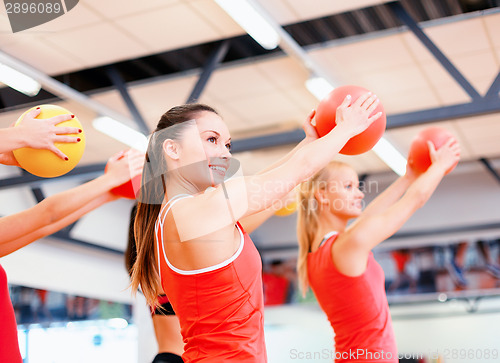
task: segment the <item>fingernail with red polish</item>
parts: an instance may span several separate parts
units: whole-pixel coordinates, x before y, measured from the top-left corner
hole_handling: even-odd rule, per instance
[[[71,117],[72,118],[74,118],[76,116],[72,114]]]
[[[83,130],[79,129],[79,133],[82,133],[82,131]]]
[[[80,142],[82,140],[79,138],[77,138],[77,142]]]
[[[38,110],[41,108],[39,107],[35,108]]]
[[[69,160],[68,157],[65,157],[65,160],[68,161]]]

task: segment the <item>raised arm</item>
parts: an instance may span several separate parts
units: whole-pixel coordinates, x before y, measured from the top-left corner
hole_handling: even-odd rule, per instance
[[[240,220],[240,224],[243,226],[244,230],[250,233],[255,230],[267,220],[274,215],[274,213],[282,207],[292,203],[296,198],[294,189],[293,190],[277,201],[280,202],[266,209],[251,215],[246,216]],[[291,158],[299,149],[318,138],[317,132],[313,126],[312,121],[315,115],[316,111],[313,109],[307,117],[303,124],[303,128],[305,133],[305,138],[298,143],[293,149],[282,158],[259,172],[260,175],[281,165]]]
[[[126,182],[132,177],[140,173],[144,159],[143,153],[136,151],[128,151],[124,158],[122,153],[116,155],[110,159],[108,170],[105,174],[93,180],[72,189],[50,196],[33,207],[19,213],[0,218],[0,256],[4,256],[39,238],[55,232],[73,222],[84,214],[106,202],[115,199],[109,195],[109,190]]]
[[[429,149],[432,162],[431,166],[413,182],[404,195],[391,206],[380,213],[366,216],[360,216],[338,239],[332,246],[332,253],[335,264],[340,271],[348,275],[356,276],[362,273],[366,267],[366,259],[371,249],[397,232],[412,215],[428,201],[449,168],[459,159],[460,151],[459,145],[455,139],[451,139],[437,151],[430,142]]]
[[[367,93],[359,98],[350,106],[350,97],[346,99],[337,111],[337,126],[328,134],[296,150],[280,165],[264,173],[252,176],[235,178],[220,186],[214,190],[179,202],[172,208],[178,231],[182,231],[181,240],[188,240],[204,236],[232,224],[242,218],[268,208],[292,190],[296,185],[312,176],[319,170],[328,164],[350,138],[362,132],[374,121],[380,117],[380,113],[370,116],[378,103],[378,98]],[[198,223],[196,230],[190,227],[193,220],[204,221],[202,225]]]
[[[372,201],[364,210],[360,217],[364,218],[382,212],[394,204],[407,190],[416,179],[418,175],[407,165],[406,173],[395,181]]]

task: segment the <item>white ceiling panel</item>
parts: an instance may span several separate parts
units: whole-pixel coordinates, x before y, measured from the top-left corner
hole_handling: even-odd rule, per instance
[[[450,84],[448,85],[441,85],[433,88],[434,92],[439,100],[441,106],[445,106],[466,103],[471,102],[470,96],[466,93],[464,89],[457,84]]]
[[[274,83],[279,89],[287,89],[290,87],[300,86],[304,87],[305,82],[308,78],[309,74],[301,64],[295,59],[288,57],[280,57],[254,63],[256,67],[264,76],[264,77]]]
[[[207,87],[207,91],[211,94],[213,98],[220,100],[230,100],[244,97],[257,95],[263,93],[276,92],[277,88],[273,82],[269,79],[252,63],[235,67],[229,67],[218,70],[212,74]]]
[[[219,31],[210,24],[189,6],[183,3],[180,3],[150,11],[124,17],[117,19],[115,23],[124,30],[143,42],[149,49],[155,52],[160,52],[188,46],[214,40],[220,37]]]
[[[297,107],[293,101],[281,93],[272,92],[270,93],[262,93],[230,101],[232,107],[238,110],[243,116],[243,120],[248,124],[248,128],[268,127],[291,122],[296,123],[297,118],[302,118],[307,115],[301,115],[301,110]]]
[[[421,62],[420,67],[423,71],[426,77],[432,85],[434,94],[438,97],[438,99],[443,106],[470,102],[471,98],[459,84],[437,60],[431,60],[427,61]],[[472,77],[465,75],[466,79],[481,93],[492,81],[493,73],[490,69],[490,73],[480,78],[472,76]]]
[[[147,53],[147,49],[139,42],[129,37],[113,25],[105,23],[103,23],[90,27],[79,28],[64,32],[60,32],[44,37],[47,42],[50,43],[61,52],[65,52],[82,61],[86,67],[93,67],[104,64],[116,62],[122,60],[136,57]]]
[[[327,52],[320,52],[320,57],[324,57],[335,66],[340,68],[332,71],[334,74],[339,73],[345,73],[352,74],[370,72],[413,64],[415,63],[414,59],[405,44],[400,34],[396,34],[385,37],[380,37],[359,42],[340,45],[329,48]],[[315,51],[310,53],[314,55]]]
[[[457,68],[481,94],[484,94],[487,90],[500,70],[500,65],[497,58],[492,51],[488,50],[486,51],[480,51],[465,55],[454,57],[454,63]],[[485,84],[483,79],[489,79],[490,81]]]
[[[301,112],[299,116],[299,120],[304,120],[309,113],[312,109],[316,109],[319,103],[319,101],[303,86],[298,86],[294,87],[291,87],[283,92],[296,104],[296,106],[300,108]]]
[[[498,48],[499,46],[500,48],[500,13],[496,13],[498,14],[494,14],[483,17],[482,20],[486,29],[488,36],[491,41],[493,46]]]
[[[376,93],[384,107],[386,114],[390,115],[409,112],[438,107],[441,105],[433,90],[425,87],[409,89],[399,91],[395,88],[393,93],[385,93],[379,92],[375,87],[373,92]]]
[[[223,38],[236,36],[245,34],[244,30],[221,8],[216,4],[214,0],[190,0],[186,2],[198,15],[206,20],[213,28],[217,30],[220,37]]]
[[[101,14],[102,17],[110,19],[116,19],[128,15],[135,15],[153,10],[161,9],[172,5],[181,3],[183,0],[149,0],[145,1],[131,0],[108,0],[104,1],[100,0],[85,0],[83,5],[91,7],[95,12]],[[79,7],[82,2],[80,2]]]
[[[295,10],[290,4],[287,0],[267,0],[266,2],[262,1],[261,4],[265,9],[278,23],[283,24],[288,24],[298,22],[302,19],[301,15],[295,12]]]
[[[91,8],[87,7],[84,3],[81,2],[71,10],[62,16],[33,28],[31,29],[35,32],[45,36],[51,33],[65,32],[66,31],[82,27],[89,27],[102,21],[103,19],[100,15],[95,13]]]
[[[456,127],[459,129],[460,133],[466,137],[466,141],[468,146],[475,158],[484,157],[500,157],[500,144],[499,140],[500,134],[500,114],[495,114],[480,116],[456,121]]]
[[[24,39],[20,41],[14,42],[2,47],[2,50],[14,57],[25,61],[38,70],[49,75],[56,75],[84,68],[85,63],[71,54],[63,51],[59,52],[58,49],[54,49],[53,45],[47,42],[43,39],[37,38],[39,39]]]
[[[130,94],[141,114],[152,131],[155,128],[162,114],[172,107],[186,102],[196,82],[197,77],[193,76],[172,79],[165,82],[161,82],[143,85],[129,89]]]
[[[246,133],[249,126],[243,119],[243,118],[239,111],[233,107],[232,103],[228,102],[222,102],[218,101],[210,96],[207,92],[201,94],[202,95],[199,102],[204,103],[214,108],[219,114],[227,125],[230,132],[233,140],[237,139],[239,137],[246,137]]]

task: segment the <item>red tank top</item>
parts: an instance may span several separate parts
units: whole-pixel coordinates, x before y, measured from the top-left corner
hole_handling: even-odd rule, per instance
[[[18,363],[22,363],[22,360],[19,349],[19,345],[17,331],[17,326],[13,307],[9,295],[7,281],[7,277],[4,269],[0,264],[0,362]]]
[[[385,277],[382,268],[376,261],[371,252],[368,258],[366,271],[361,275],[354,277],[347,276],[339,272],[334,265],[331,256],[331,248],[337,234],[325,236],[326,240],[315,252],[309,253],[307,262],[309,283],[322,309],[327,315],[335,334],[335,362],[342,362],[358,361],[363,362],[398,362],[396,343],[384,285]]]
[[[267,359],[264,337],[263,320],[263,303],[262,268],[260,256],[249,236],[237,222],[237,226],[241,237],[240,247],[230,259],[211,267],[198,270],[187,271],[179,270],[169,263],[163,247],[163,234],[163,222],[171,206],[182,197],[168,202],[161,211],[156,224],[156,241],[159,271],[162,286],[180,320],[181,331],[185,344],[183,358],[184,362],[212,362],[216,363],[231,362],[266,363]]]

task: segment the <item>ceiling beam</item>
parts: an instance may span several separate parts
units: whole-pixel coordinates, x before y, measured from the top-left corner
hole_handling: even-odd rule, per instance
[[[483,98],[470,103],[435,108],[419,111],[390,115],[387,116],[387,129],[392,129],[447,120],[451,120],[500,112],[500,103],[498,99],[490,98]],[[234,140],[232,146],[232,152],[241,152],[298,143],[303,139],[305,134],[302,129],[294,129],[296,130],[282,132],[266,135]]]
[[[481,98],[480,94],[476,90],[461,73],[425,33],[417,23],[408,13],[398,0],[387,4],[399,20],[409,28],[413,33],[431,53],[441,64],[445,69],[468,94],[474,100]]]
[[[113,83],[115,87],[119,92],[134,119],[136,124],[141,132],[145,134],[149,134],[149,129],[145,121],[129,93],[127,86],[121,75],[115,66],[111,66],[106,69],[108,76]]]
[[[224,40],[213,52],[208,59],[203,67],[202,71],[186,103],[196,103],[200,97],[207,84],[209,79],[213,73],[219,66],[222,62],[224,58],[227,54],[230,46],[230,40]]]
[[[489,88],[484,98],[494,98],[498,99],[500,91],[500,72],[499,72]]]
[[[499,184],[500,182],[500,174],[495,170],[487,158],[481,158],[480,161],[486,168],[490,173],[497,181]]]

